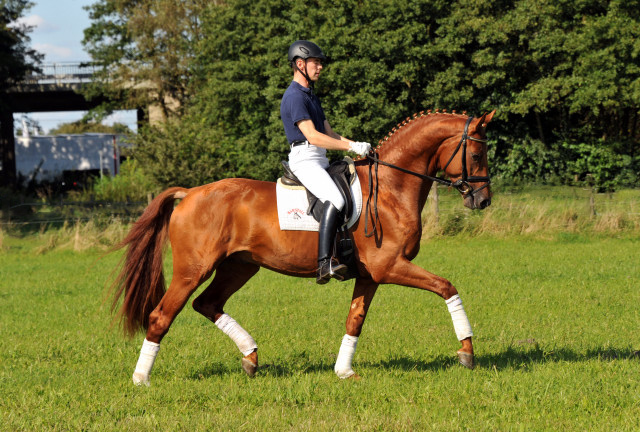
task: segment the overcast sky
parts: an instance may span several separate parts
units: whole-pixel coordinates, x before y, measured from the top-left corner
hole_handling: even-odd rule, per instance
[[[34,27],[29,35],[31,39],[31,46],[45,56],[43,63],[79,62],[91,60],[89,56],[82,48],[83,30],[90,25],[88,13],[83,7],[95,3],[97,0],[33,0],[34,6],[26,12],[21,20]],[[39,122],[46,133],[60,124],[74,121],[80,119],[85,112],[52,112],[50,113],[27,113],[29,117]],[[104,122],[110,124],[117,122],[126,124],[135,131],[136,125],[136,111],[120,111]],[[15,113],[14,118],[16,124],[20,124],[21,114]]]

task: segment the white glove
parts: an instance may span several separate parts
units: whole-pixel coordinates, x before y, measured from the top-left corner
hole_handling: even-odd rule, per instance
[[[350,151],[351,151],[363,157],[368,154],[371,149],[371,145],[369,143],[365,142],[354,142],[350,143]]]

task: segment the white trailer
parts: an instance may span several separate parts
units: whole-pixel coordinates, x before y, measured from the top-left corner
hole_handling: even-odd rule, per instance
[[[86,134],[46,136],[27,136],[15,137],[15,146],[16,168],[18,175],[22,180],[24,184],[34,181],[38,183],[45,181],[51,182],[62,181],[67,173],[85,171],[97,172],[100,174],[117,175],[120,169],[120,147],[129,147],[129,144],[123,141],[123,136],[103,133],[88,133]]]

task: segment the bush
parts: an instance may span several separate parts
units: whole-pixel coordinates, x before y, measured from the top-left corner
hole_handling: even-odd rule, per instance
[[[87,189],[79,193],[71,193],[70,195],[81,201],[94,200],[119,202],[134,201],[143,201],[147,199],[148,193],[156,192],[159,188],[154,181],[142,170],[138,161],[129,159],[122,163],[120,173],[115,176],[104,176],[98,179]]]

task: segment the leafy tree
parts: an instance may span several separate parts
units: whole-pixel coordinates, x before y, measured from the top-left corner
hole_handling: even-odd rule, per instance
[[[28,73],[37,70],[37,66],[43,56],[29,47],[30,39],[28,35],[32,28],[19,20],[33,4],[27,0],[2,0],[0,4],[0,93],[6,92],[9,87],[20,80]],[[0,104],[4,103],[0,98]]]
[[[164,119],[178,114],[188,95],[188,86],[192,72],[195,42],[200,38],[200,28],[199,15],[208,1],[203,0],[99,0],[87,7],[92,23],[84,32],[83,44],[99,68],[94,83],[86,89],[87,96],[106,95],[121,107],[132,109],[157,107]]]
[[[604,189],[637,182],[640,169],[639,141],[640,85],[640,0],[552,0],[478,0],[471,2],[436,0],[314,0],[302,3],[291,0],[236,0],[206,4],[186,2],[186,9],[199,12],[197,20],[178,18],[179,23],[196,23],[196,32],[161,19],[160,7],[177,5],[170,1],[101,0],[94,8],[97,17],[109,17],[112,27],[105,27],[91,39],[112,69],[104,78],[118,77],[116,64],[124,60],[126,68],[162,70],[163,56],[155,58],[154,42],[162,54],[170,46],[185,62],[165,61],[175,73],[157,74],[161,86],[174,81],[184,110],[166,124],[141,129],[136,156],[161,184],[195,185],[224,177],[239,176],[273,180],[279,173],[279,160],[285,157],[288,149],[279,117],[279,102],[293,75],[286,59],[287,46],[296,39],[311,39],[323,47],[330,60],[316,88],[333,127],[346,136],[375,143],[399,121],[416,112],[432,108],[466,110],[474,114],[497,108],[498,115],[491,129],[492,173],[506,178],[550,182],[571,182],[575,179],[596,179]],[[173,28],[180,28],[187,37],[168,38],[179,33]],[[119,91],[131,91],[133,86],[118,85]]]
[[[68,123],[64,123],[55,128],[50,131],[50,135],[65,134],[103,133],[124,134],[129,135],[133,133],[127,125],[120,123],[115,123],[112,125],[107,125],[84,119],[82,119],[75,122]]]
[[[203,38],[199,42],[195,61],[198,66],[191,105],[181,120],[182,127],[171,127],[174,134],[142,134],[138,145],[146,150],[137,155],[145,160],[144,166],[167,174],[158,163],[168,163],[166,148],[184,142],[201,149],[202,153],[180,153],[179,163],[196,163],[204,154],[215,155],[211,160],[219,168],[207,170],[208,176],[192,176],[193,181],[205,182],[228,176],[236,176],[274,180],[280,173],[280,160],[286,157],[288,147],[279,116],[280,99],[293,77],[287,58],[287,48],[295,39],[312,39],[322,46],[330,60],[316,89],[334,129],[355,139],[378,141],[394,124],[423,107],[422,88],[431,75],[428,64],[421,63],[420,59],[428,59],[423,47],[447,7],[447,2],[408,1],[402,3],[382,0],[346,1],[319,0],[303,3],[286,0],[235,0],[207,8],[202,19]],[[164,177],[163,182],[185,184],[184,170],[176,170],[174,178]],[[161,149],[162,157],[151,158],[153,146]],[[379,37],[383,28],[386,32],[384,38]]]
[[[438,78],[428,90],[433,96],[439,92],[449,104],[465,93],[474,106],[486,109],[497,107],[503,130],[499,135],[509,139],[498,143],[501,149],[496,154],[498,171],[513,174],[507,162],[519,159],[511,152],[532,140],[538,140],[547,153],[561,155],[563,160],[546,168],[556,170],[526,178],[538,180],[564,175],[568,182],[568,161],[584,157],[585,153],[577,150],[585,145],[607,147],[612,151],[627,154],[633,160],[640,134],[638,119],[640,107],[640,71],[638,64],[640,26],[639,1],[541,1],[527,0],[494,2],[486,0],[468,4],[466,8],[452,8],[452,14],[441,22],[435,46],[440,50],[443,67],[438,74]],[[603,154],[594,149],[593,154]]]
[[[20,81],[29,72],[36,71],[42,55],[29,47],[30,39],[28,35],[31,29],[28,25],[20,22],[19,19],[33,4],[26,0],[1,0],[0,5],[0,122],[2,134],[0,134],[0,159],[2,168],[0,172],[0,184],[14,184],[16,179],[15,160],[15,153],[13,139],[13,120],[10,109],[6,104],[6,100],[3,96],[15,83]]]

